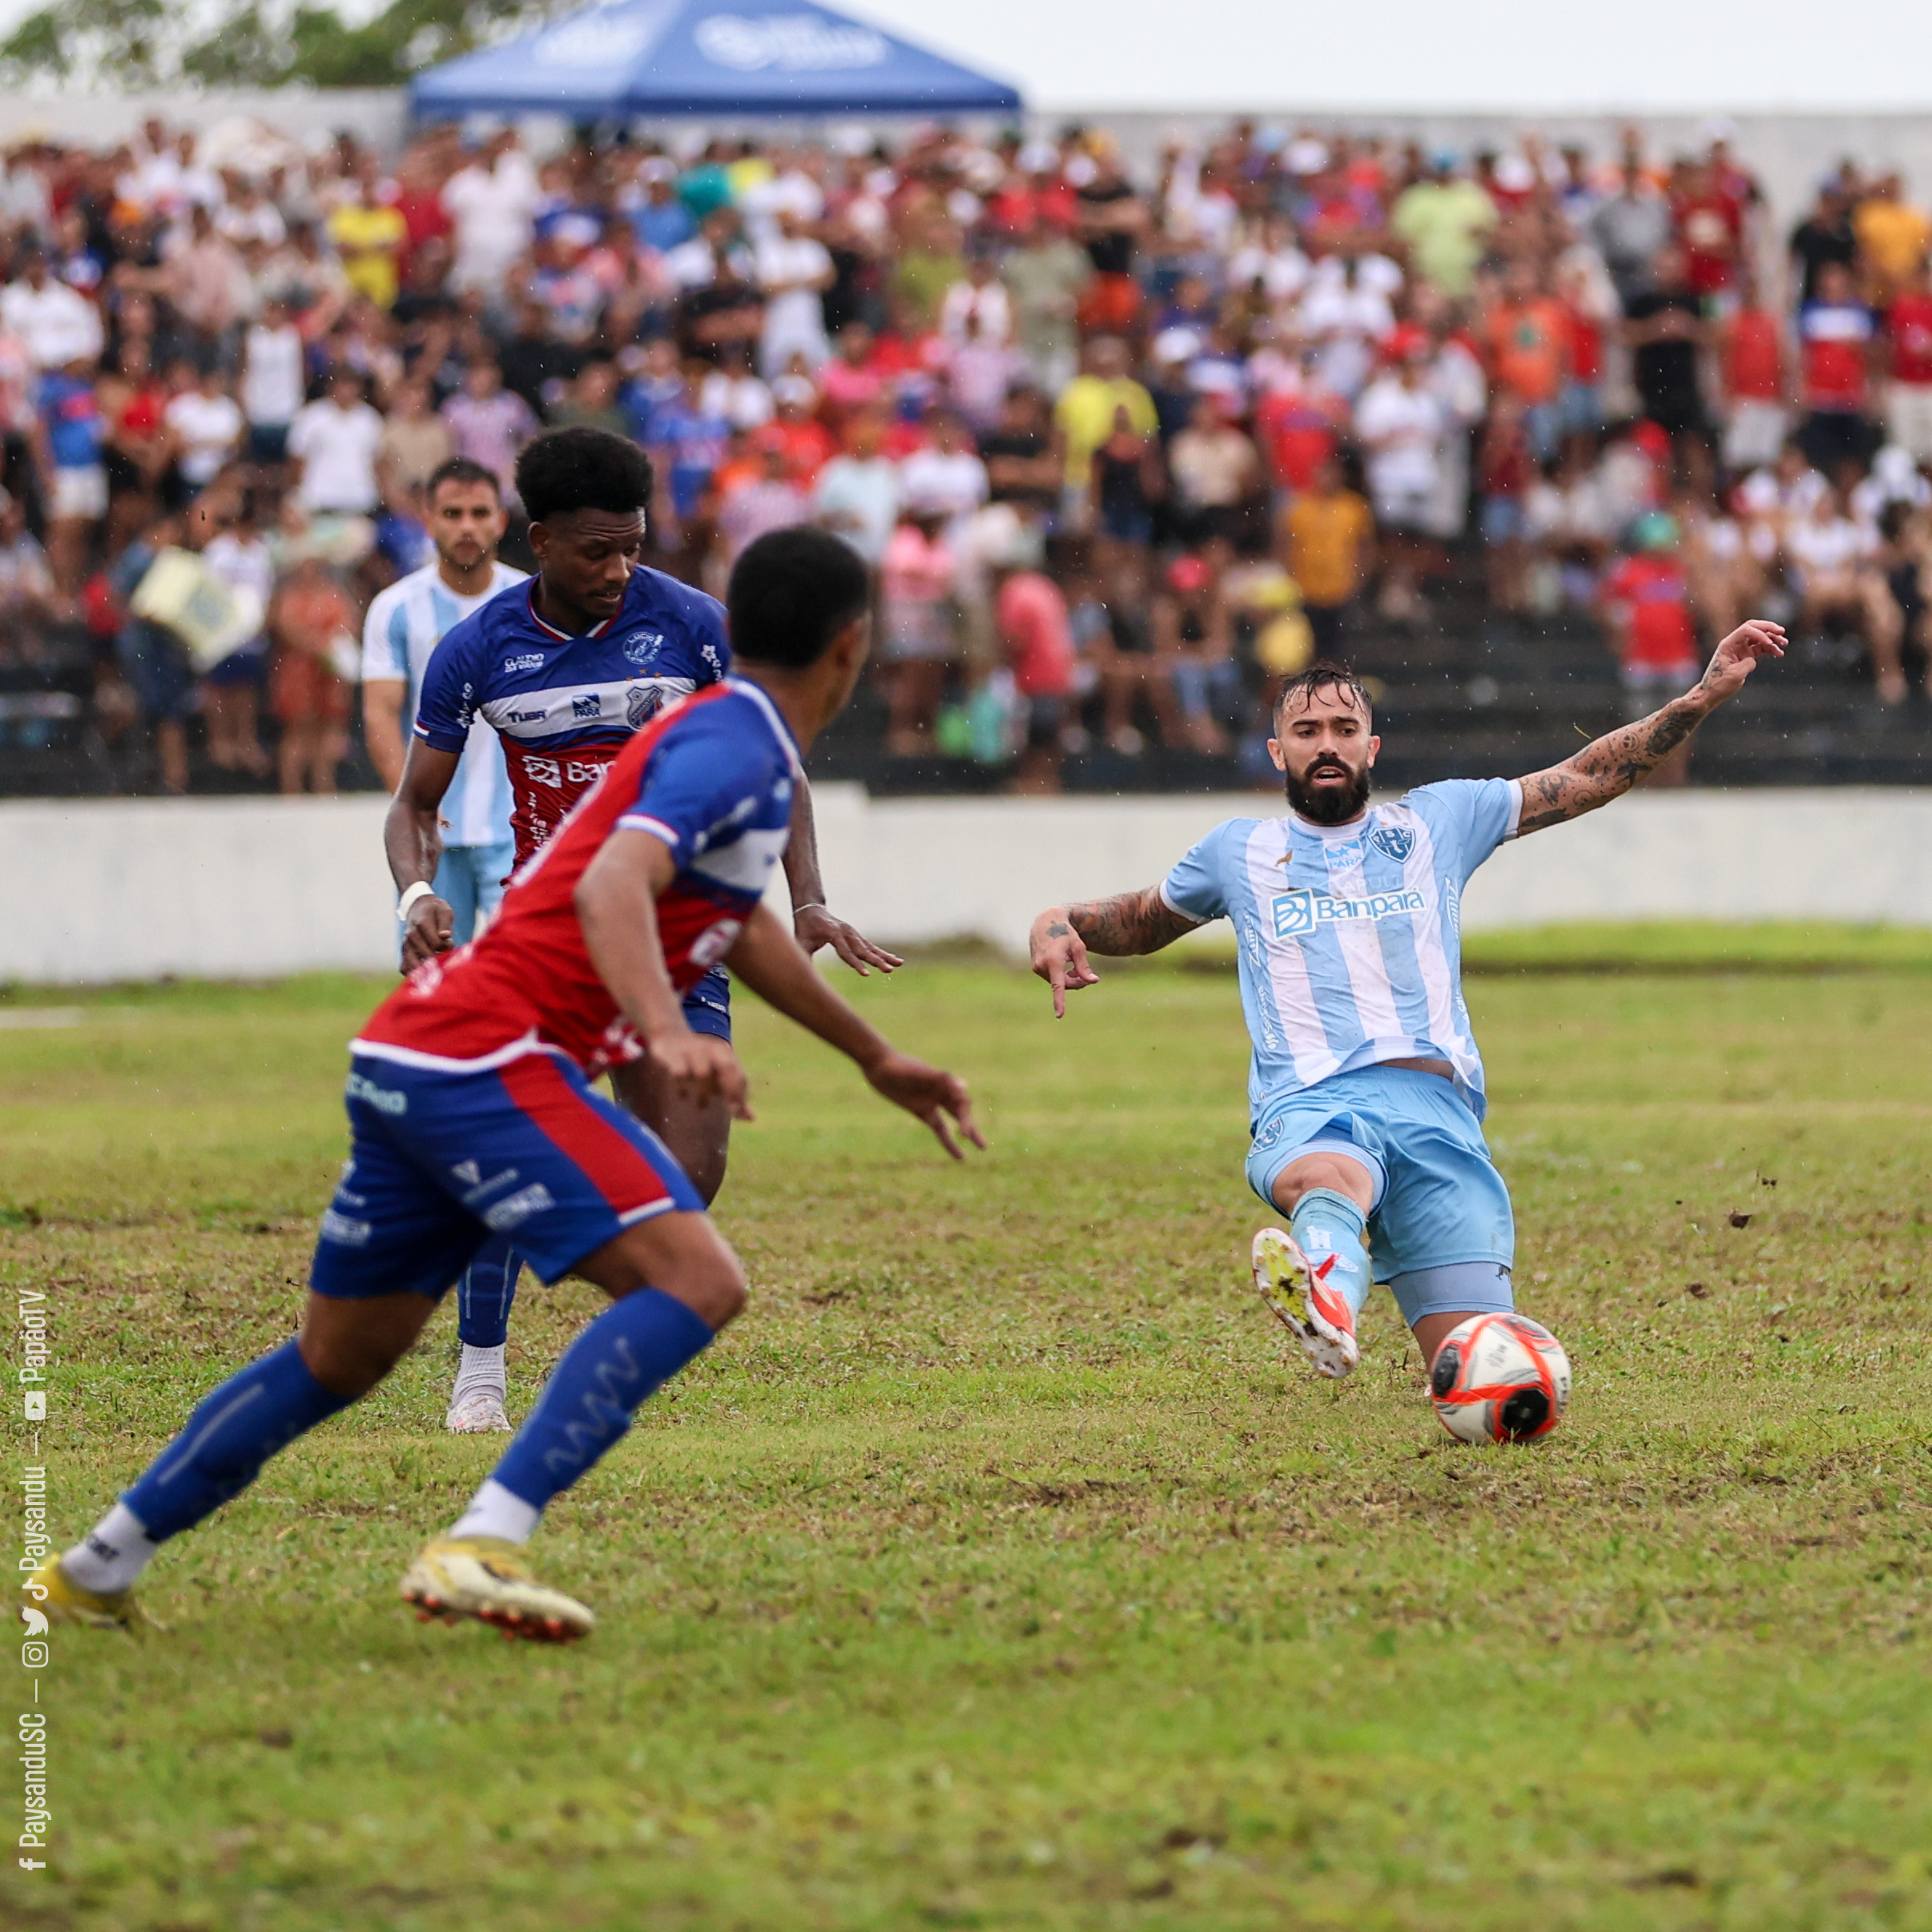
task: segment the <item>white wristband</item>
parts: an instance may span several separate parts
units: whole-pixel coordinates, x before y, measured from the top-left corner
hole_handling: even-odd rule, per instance
[[[396,915],[399,923],[406,925],[414,906],[421,899],[434,896],[435,889],[430,881],[417,880],[405,889],[399,900],[396,908]]]

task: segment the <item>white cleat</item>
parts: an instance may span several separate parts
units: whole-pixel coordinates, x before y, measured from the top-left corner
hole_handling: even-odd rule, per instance
[[[1322,1282],[1294,1240],[1279,1228],[1266,1227],[1255,1234],[1252,1251],[1254,1280],[1263,1302],[1295,1338],[1319,1374],[1336,1380],[1348,1375],[1360,1360],[1353,1315],[1344,1297]]]
[[[511,1427],[506,1411],[504,1391],[485,1386],[456,1394],[447,1413],[445,1425],[449,1431],[458,1433],[509,1432]]]

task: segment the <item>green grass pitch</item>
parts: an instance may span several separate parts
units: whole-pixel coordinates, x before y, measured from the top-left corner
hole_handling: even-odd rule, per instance
[[[539,1532],[542,1567],[602,1616],[588,1644],[557,1653],[409,1620],[393,1590],[418,1539],[449,1520],[497,1451],[441,1432],[453,1318],[374,1397],[279,1459],[248,1496],[163,1555],[144,1593],[172,1632],[140,1644],[58,1630],[40,1684],[51,1747],[52,1870],[0,1869],[0,1920],[73,1932],[896,1932],[924,1926],[1188,1931],[1932,1928],[1932,948],[1918,941],[1595,935],[1551,946],[1493,944],[1470,991],[1495,1095],[1489,1129],[1519,1218],[1519,1301],[1564,1337],[1577,1371],[1569,1420],[1537,1448],[1471,1451],[1443,1435],[1386,1296],[1371,1306],[1362,1371],[1339,1387],[1316,1382],[1246,1290],[1242,1029],[1233,979],[1217,971],[1115,970],[1056,1027],[1037,983],[993,964],[924,961],[857,996],[895,1037],[972,1079],[992,1149],[960,1170],[817,1046],[743,999],[739,1030],[760,1118],[740,1133],[720,1217],[753,1277],[752,1308]],[[379,988],[324,978],[266,988],[9,993],[0,1008],[78,1006],[78,1024],[0,1027],[0,1272],[50,1295],[58,1368],[41,1440],[62,1539],[81,1531],[216,1379],[286,1334],[296,1314],[312,1223],[342,1157],[342,1046]],[[525,1286],[510,1345],[518,1414],[594,1296]]]

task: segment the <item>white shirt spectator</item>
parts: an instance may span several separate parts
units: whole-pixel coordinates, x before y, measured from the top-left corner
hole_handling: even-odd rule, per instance
[[[300,332],[292,323],[277,328],[256,323],[245,334],[239,400],[250,425],[278,429],[292,423],[303,405],[305,392],[304,349]]]
[[[779,234],[759,243],[755,254],[758,280],[769,292],[761,333],[760,360],[767,375],[783,370],[794,354],[803,353],[811,368],[815,368],[829,354],[820,288],[810,285],[830,278],[834,269],[831,255],[822,243],[807,235]]]
[[[1354,286],[1391,301],[1404,284],[1404,273],[1394,260],[1373,252],[1354,259]],[[1315,264],[1310,272],[1310,280],[1315,285],[1342,287],[1348,284],[1344,257],[1329,255]]]
[[[1392,371],[1380,376],[1364,390],[1356,409],[1355,431],[1368,452],[1365,470],[1379,518],[1399,528],[1415,529],[1430,508],[1438,481],[1438,447],[1448,426],[1447,410],[1426,388],[1410,388]]]
[[[743,369],[736,374],[721,369],[706,376],[700,389],[700,406],[704,413],[728,421],[735,429],[749,430],[759,428],[772,418],[775,407],[771,388],[755,375]]]
[[[183,480],[197,489],[207,487],[237,452],[246,425],[241,409],[232,396],[220,390],[211,395],[201,387],[178,394],[168,402],[163,418],[178,441],[177,466]]]
[[[979,340],[996,345],[1004,345],[1011,338],[1012,318],[1010,295],[1003,283],[996,279],[980,285],[968,280],[956,282],[947,289],[939,308],[938,321],[940,330],[951,341],[963,342],[968,338],[969,321],[976,321]]]
[[[104,342],[99,314],[91,302],[65,284],[49,276],[38,289],[23,278],[0,290],[0,325],[22,341],[37,371],[59,368],[74,361],[98,360]]]
[[[367,514],[376,508],[379,496],[376,465],[383,440],[384,421],[375,409],[359,401],[344,409],[327,398],[304,406],[291,425],[288,450],[302,465],[298,494],[304,507],[313,513]]]
[[[791,214],[803,223],[815,223],[824,215],[824,193],[811,176],[795,167],[748,187],[737,203],[747,230],[755,243],[777,235],[780,215]]]
[[[1229,288],[1247,291],[1258,280],[1270,304],[1278,305],[1297,300],[1308,287],[1312,272],[1309,260],[1291,240],[1283,240],[1272,247],[1254,242],[1236,250],[1228,263],[1227,280]]]
[[[1375,345],[1393,332],[1394,316],[1386,297],[1365,288],[1318,280],[1312,282],[1297,312],[1298,332],[1322,345],[1318,364],[1323,381],[1338,393],[1351,398],[1361,391],[1374,365]]]
[[[499,153],[491,167],[474,163],[452,176],[442,190],[442,204],[456,224],[456,241],[452,280],[456,288],[494,292],[509,269],[530,246],[541,192],[535,171],[521,151],[512,147]]]

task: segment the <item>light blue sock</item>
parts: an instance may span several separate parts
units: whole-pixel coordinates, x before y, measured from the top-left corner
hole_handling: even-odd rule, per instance
[[[457,1284],[458,1337],[465,1346],[488,1349],[501,1348],[506,1342],[508,1322],[521,1265],[521,1258],[504,1238],[493,1236],[477,1254]]]
[[[309,1371],[293,1339],[242,1371],[204,1398],[182,1431],[122,1499],[151,1542],[158,1544],[196,1524],[251,1483],[269,1458],[322,1421],[349,1406],[352,1400],[326,1389]]]
[[[1342,1295],[1358,1318],[1372,1282],[1365,1239],[1366,1218],[1357,1203],[1335,1190],[1318,1187],[1302,1197],[1291,1218],[1290,1232],[1321,1282]]]
[[[583,1330],[558,1362],[536,1407],[497,1467],[491,1479],[538,1511],[586,1472],[627,1431],[634,1412],[655,1389],[695,1357],[713,1339],[710,1326],[684,1303],[661,1291],[646,1287],[620,1298]]]

